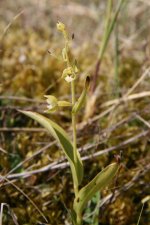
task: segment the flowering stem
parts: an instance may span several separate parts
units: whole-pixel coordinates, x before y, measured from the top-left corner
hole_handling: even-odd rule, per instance
[[[76,138],[77,140],[76,133],[76,116],[73,112],[72,114],[72,122],[73,138],[73,149],[74,163],[77,164],[77,142]],[[70,61],[69,54],[69,42],[68,35],[65,29],[64,33],[65,43],[66,57],[67,67],[71,67],[72,66]],[[71,83],[71,87],[72,103],[72,109],[76,101],[75,96],[75,83],[74,79]],[[78,183],[77,185],[74,181],[74,188],[75,196],[77,196],[78,192]]]
[[[73,147],[74,161],[76,165],[77,162],[77,145],[76,130],[76,116],[73,112],[72,115],[72,121],[73,137]],[[75,102],[75,81],[73,81],[71,82],[71,86],[72,102],[72,107],[74,106]],[[75,184],[74,183],[75,196],[77,195],[78,191],[78,186]]]
[[[82,216],[81,215],[77,215],[77,224],[75,225],[82,225]]]

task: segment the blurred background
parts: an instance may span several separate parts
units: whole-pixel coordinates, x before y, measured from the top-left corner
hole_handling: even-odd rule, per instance
[[[40,0],[18,0],[14,1],[8,0],[0,0],[0,7],[0,173],[2,177],[7,175],[7,179],[0,181],[0,202],[9,204],[3,210],[3,224],[14,224],[14,214],[16,216],[18,223],[24,225],[35,224],[39,225],[44,222],[42,217],[31,203],[21,191],[27,195],[45,215],[49,224],[71,224],[68,215],[66,208],[72,206],[73,193],[71,176],[69,168],[62,163],[66,162],[63,154],[46,131],[35,122],[21,114],[18,109],[30,110],[43,113],[46,108],[44,94],[53,94],[60,99],[70,100],[70,86],[59,79],[65,66],[60,59],[62,49],[64,45],[64,40],[61,34],[57,31],[56,26],[57,20],[66,24],[70,34],[74,38],[71,43],[71,53],[77,61],[80,70],[80,74],[76,87],[77,96],[81,94],[84,84],[84,79],[88,73],[91,77],[91,88],[84,108],[80,112],[78,120],[78,146],[84,160],[85,170],[84,185],[104,167],[115,160],[113,155],[120,155],[122,167],[115,181],[111,183],[109,187],[93,198],[84,214],[84,224],[103,225],[136,225],[140,217],[140,225],[149,224],[150,199],[149,184],[150,157],[149,153],[150,143],[150,84],[150,0],[125,0],[118,13],[102,57],[100,55],[106,29],[107,5],[109,1],[103,0]],[[59,123],[70,133],[70,112],[61,110],[48,116]],[[120,1],[113,0],[110,22],[118,7]],[[142,216],[139,215],[143,207]]]

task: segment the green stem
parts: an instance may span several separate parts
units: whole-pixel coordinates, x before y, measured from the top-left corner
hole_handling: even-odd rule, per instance
[[[73,112],[72,115],[72,121],[73,137],[73,147],[74,161],[76,165],[77,162],[77,139],[76,135],[77,137],[76,130],[76,116]],[[75,81],[72,81],[71,84],[72,102],[72,107],[74,106],[75,102]],[[77,184],[74,184],[75,196],[77,196],[78,190],[78,186],[75,185]]]
[[[77,166],[77,140],[76,123],[76,114],[74,113],[72,113],[72,122],[73,138],[73,150],[74,162]],[[67,59],[67,66],[70,67],[71,65],[70,59],[69,56],[69,41],[68,36],[66,33],[65,40],[66,57]],[[75,81],[72,81],[71,83],[71,87],[72,103],[72,109],[76,102],[75,95]],[[79,191],[78,186],[79,185],[74,182],[74,190],[75,196],[76,198]],[[82,217],[79,215],[77,215],[77,225],[82,225]]]
[[[81,215],[77,215],[77,224],[75,225],[82,225],[82,216]]]
[[[76,116],[73,112],[72,115],[72,121],[73,137],[73,149],[74,161],[76,165],[77,163],[77,146],[76,148],[77,143],[76,138],[77,140],[76,135]],[[68,36],[66,33],[65,40],[65,46],[66,52],[67,62],[67,66],[70,67],[71,65],[70,59],[69,56],[69,41]],[[72,81],[71,83],[71,87],[72,103],[72,109],[76,101],[75,98],[75,81]],[[75,196],[77,196],[78,192],[78,188],[77,184],[74,183],[74,188]]]

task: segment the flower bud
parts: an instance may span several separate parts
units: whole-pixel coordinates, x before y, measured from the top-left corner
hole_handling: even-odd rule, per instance
[[[85,88],[88,89],[90,85],[90,76],[87,76],[86,79],[85,84]]]
[[[58,21],[56,25],[58,30],[58,31],[63,32],[65,31],[65,25],[61,22]]]
[[[66,48],[63,48],[62,51],[62,55],[64,62],[67,62],[67,57]]]

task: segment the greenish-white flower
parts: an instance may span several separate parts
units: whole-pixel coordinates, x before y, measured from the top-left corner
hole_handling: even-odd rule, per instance
[[[67,101],[58,101],[56,97],[52,95],[47,95],[43,96],[47,98],[47,100],[46,100],[48,104],[47,105],[47,109],[49,109],[44,112],[55,112],[58,108],[59,107],[67,107],[71,106],[71,103]]]
[[[70,67],[66,68],[63,72],[62,77],[63,78],[69,83],[75,80],[76,79],[76,75],[72,67]]]
[[[44,95],[44,97],[48,98],[46,99],[47,103],[47,109],[49,109],[45,112],[53,112],[57,110],[58,108],[58,101],[56,97],[51,95]]]

